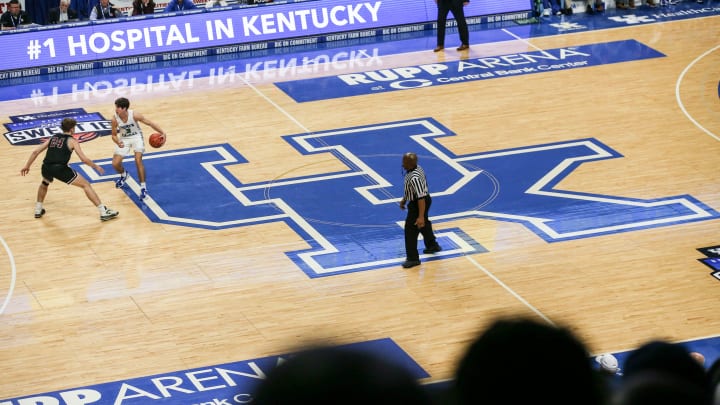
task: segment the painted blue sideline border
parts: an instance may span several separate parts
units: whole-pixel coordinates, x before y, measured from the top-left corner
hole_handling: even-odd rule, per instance
[[[251,394],[258,383],[275,367],[294,354],[286,354],[167,373],[100,384],[78,388],[69,388],[65,390],[9,399],[0,399],[0,405],[59,405],[100,404],[133,405],[156,404],[235,404],[251,402]],[[405,369],[416,379],[426,378],[430,375],[390,338],[381,339],[338,346],[340,350],[371,353]]]
[[[50,405],[107,404],[111,403],[125,405],[176,404],[229,404],[252,403],[251,393],[263,376],[292,354],[285,354],[278,356],[274,356],[149,376],[77,388],[69,388],[65,390],[15,398],[0,399],[0,405]],[[427,378],[431,376],[394,342],[388,338],[344,345],[341,348],[370,352],[402,366],[418,379]],[[679,343],[689,351],[695,351],[704,355],[706,369],[720,357],[720,336]],[[444,380],[425,384],[425,388],[432,393],[439,394],[451,387],[454,380]],[[627,358],[632,350],[613,353],[618,359],[621,373]],[[592,359],[595,369],[599,366]]]

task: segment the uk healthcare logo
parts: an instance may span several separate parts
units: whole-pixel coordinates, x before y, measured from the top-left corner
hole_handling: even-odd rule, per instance
[[[601,160],[622,158],[620,154],[593,138],[462,155],[456,155],[437,140],[456,135],[431,117],[381,124],[285,136],[285,140],[303,155],[327,153],[345,164],[348,170],[312,176],[293,176],[289,172],[281,179],[252,183],[242,183],[228,171],[228,166],[248,163],[229,143],[146,154],[145,165],[153,180],[145,204],[138,199],[140,188],[131,164],[126,165],[132,176],[125,191],[153,222],[214,230],[283,221],[309,244],[309,248],[286,253],[310,278],[327,276],[399,265],[405,259],[402,228],[405,214],[397,207],[403,191],[403,177],[400,164],[403,153],[414,150],[427,174],[433,199],[431,218],[435,224],[469,218],[479,218],[520,223],[549,243],[718,218],[718,213],[689,195],[641,199],[564,190],[556,186],[579,166]],[[459,228],[448,228],[436,233],[443,252],[425,256],[424,260],[438,260],[488,251]],[[84,165],[76,164],[92,182],[113,181],[116,175],[100,175]],[[110,161],[98,162],[111,174]]]
[[[611,20],[620,23],[624,23],[630,25],[645,23],[651,23],[656,21],[655,19],[645,16],[639,16],[632,14],[628,14],[629,15],[607,17]]]

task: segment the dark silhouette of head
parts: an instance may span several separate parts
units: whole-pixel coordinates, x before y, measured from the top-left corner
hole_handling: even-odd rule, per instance
[[[710,405],[710,398],[705,390],[696,384],[670,373],[653,370],[645,370],[634,374],[624,380],[622,385],[613,398],[612,405]]]
[[[627,358],[624,365],[624,378],[629,379],[637,375],[650,371],[666,374],[677,377],[697,385],[703,389],[708,389],[708,385],[707,376],[703,367],[691,356],[689,351],[679,344],[675,344],[663,341],[651,341],[643,345],[630,353]]]
[[[268,373],[267,378],[259,384],[254,394],[253,405],[312,404],[345,404],[430,405],[429,395],[405,368],[368,353],[355,351],[346,348],[318,347],[305,350],[294,356]]]
[[[456,375],[456,394],[461,404],[505,405],[512,404],[594,405],[599,403],[595,373],[585,346],[569,330],[528,319],[498,319],[488,327],[469,348],[459,365]]]

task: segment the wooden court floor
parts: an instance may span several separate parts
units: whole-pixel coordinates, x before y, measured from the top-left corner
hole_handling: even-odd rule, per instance
[[[624,351],[654,337],[682,341],[720,335],[720,284],[699,261],[698,247],[720,245],[719,221],[715,219],[549,243],[519,223],[478,218],[434,222],[436,230],[460,228],[488,251],[427,262],[408,271],[395,264],[379,269],[310,279],[285,253],[307,248],[309,244],[283,221],[212,230],[152,222],[134,201],[108,181],[93,185],[104,202],[121,213],[118,219],[104,224],[78,188],[52,184],[46,201],[47,215],[39,221],[32,216],[39,175],[39,161],[25,178],[18,174],[32,148],[2,144],[1,235],[7,246],[0,255],[0,344],[0,398],[16,397],[284,353],[308,341],[325,340],[340,344],[390,337],[431,375],[425,382],[449,379],[462,352],[479,331],[497,316],[524,315],[569,327],[585,341],[591,353]],[[623,157],[582,164],[554,187],[565,190],[646,200],[686,194],[719,211],[718,165],[720,154],[720,53],[717,28],[720,16],[473,46],[467,56],[451,50],[439,55],[428,50],[382,57],[382,68],[406,66],[519,52],[633,39],[663,53],[665,57],[576,69],[297,104],[269,80],[237,80],[218,86],[206,78],[150,92],[117,91],[62,95],[52,101],[20,100],[2,103],[2,118],[58,109],[81,108],[111,116],[114,98],[127,95],[133,107],[161,125],[169,135],[166,150],[228,143],[249,161],[227,169],[242,183],[271,181],[290,176],[316,175],[344,169],[345,164],[329,154],[301,155],[282,136],[430,117],[457,134],[437,141],[458,155],[593,138],[621,153]],[[113,148],[108,136],[82,144],[86,153],[95,160],[109,160]],[[306,78],[353,72],[358,66],[333,66],[306,74]],[[387,241],[401,245],[402,228],[388,229]],[[152,192],[153,172],[147,174]]]

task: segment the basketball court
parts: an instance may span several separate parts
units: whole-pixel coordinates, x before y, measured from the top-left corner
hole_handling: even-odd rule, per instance
[[[472,26],[470,52],[457,52],[457,33],[449,29],[445,52],[435,53],[433,32],[398,34],[381,41],[360,40],[237,55],[208,62],[183,61],[158,67],[126,67],[55,81],[36,80],[34,97],[20,97],[27,84],[4,87],[3,122],[31,116],[41,125],[62,110],[84,118],[84,152],[107,171],[102,175],[79,163],[73,165],[91,182],[104,203],[120,212],[118,219],[103,224],[79,188],[51,184],[42,220],[32,217],[41,164],[37,160],[26,178],[18,175],[33,147],[2,143],[2,254],[0,258],[0,357],[5,370],[0,385],[0,398],[44,397],[40,403],[114,403],[63,391],[133,380],[122,404],[208,402],[233,387],[226,380],[190,378],[188,370],[209,370],[224,364],[275,359],[312,342],[377,345],[414,365],[423,384],[451,380],[458,359],[475,336],[498,316],[520,315],[571,328],[586,343],[591,354],[624,352],[655,338],[687,343],[713,361],[720,356],[720,277],[710,247],[720,246],[720,197],[717,180],[720,151],[720,46],[718,39],[720,4],[679,4],[674,18],[658,18],[648,9],[636,11],[634,20],[613,9],[597,16],[553,17],[541,25]],[[149,199],[140,202],[135,163],[124,160],[133,180],[118,190],[110,163],[113,145],[106,128],[117,97],[129,97],[132,106],[166,130],[168,143],[145,154]],[[422,266],[402,269],[404,259],[401,156],[414,150],[427,174],[433,200],[431,218],[443,252],[421,256]]]

